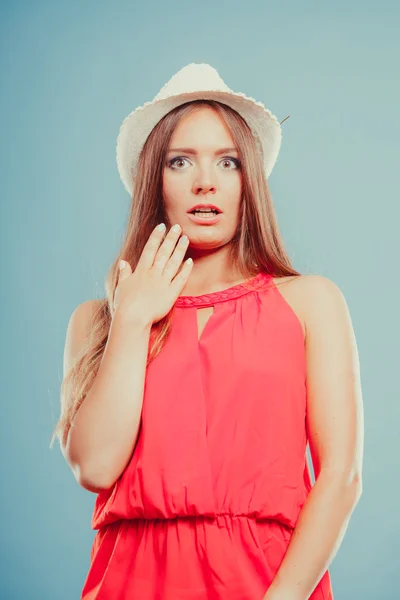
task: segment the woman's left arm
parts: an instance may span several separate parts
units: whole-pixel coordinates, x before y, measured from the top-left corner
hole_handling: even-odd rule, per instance
[[[305,275],[301,283],[304,287],[305,308],[307,379],[307,411],[306,420],[310,449],[315,475],[315,483],[310,491],[302,508],[286,553],[277,573],[263,600],[308,600],[337,552],[346,531],[352,512],[360,497],[362,489],[362,469],[364,422],[359,360],[356,342],[349,311],[343,295],[337,285],[327,278],[319,275]]]

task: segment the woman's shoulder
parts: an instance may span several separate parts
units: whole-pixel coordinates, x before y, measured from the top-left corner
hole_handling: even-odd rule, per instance
[[[74,321],[78,321],[81,323],[90,322],[96,312],[103,306],[105,301],[102,299],[89,299],[78,304],[74,309],[72,313],[71,317]]]
[[[334,302],[338,302],[343,295],[337,284],[327,277],[317,274],[300,274],[273,278],[273,282],[278,290],[294,312],[301,324],[305,338],[306,332],[311,326],[313,322],[312,315],[318,307],[323,308],[327,301]]]
[[[72,312],[69,318],[66,334],[64,352],[64,375],[70,370],[81,351],[85,346],[91,330],[92,322],[94,315],[104,304],[104,300],[92,299],[94,300],[87,300],[77,305]]]

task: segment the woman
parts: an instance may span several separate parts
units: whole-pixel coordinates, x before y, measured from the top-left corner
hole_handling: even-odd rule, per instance
[[[230,90],[210,65],[190,64],[176,74],[152,101],[132,112],[122,123],[117,145],[118,169],[132,201],[126,236],[107,283],[107,298],[79,304],[71,316],[66,338],[61,416],[55,434],[79,484],[97,494],[92,521],[96,534],[81,599],[246,600],[327,600],[333,598],[328,568],[361,493],[362,409],[357,350],[347,305],[338,287],[326,277],[300,274],[292,266],[283,246],[267,184],[281,144],[281,124],[262,104]],[[313,487],[305,453],[309,442],[316,480]]]

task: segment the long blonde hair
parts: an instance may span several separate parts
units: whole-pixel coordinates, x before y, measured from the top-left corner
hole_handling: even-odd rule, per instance
[[[113,298],[118,279],[119,262],[122,258],[128,261],[134,271],[145,244],[156,225],[163,221],[167,226],[167,231],[171,227],[164,209],[162,190],[162,175],[170,140],[181,118],[200,106],[205,105],[215,110],[226,124],[239,151],[242,174],[243,196],[238,227],[230,246],[230,257],[232,265],[245,280],[251,278],[261,271],[280,277],[291,275],[301,275],[293,267],[284,247],[263,166],[262,157],[250,128],[238,113],[227,105],[211,100],[197,100],[183,104],[172,110],[157,123],[147,139],[140,156],[128,223],[122,247],[107,275],[105,283],[106,297],[100,300],[92,318],[92,325],[86,345],[70,370],[66,373],[61,385],[61,414],[52,436],[50,448],[56,438],[65,441],[74,418],[89,390],[97,373],[108,337],[113,311]],[[170,332],[172,317],[172,309],[165,317],[151,327],[147,366],[161,350]]]

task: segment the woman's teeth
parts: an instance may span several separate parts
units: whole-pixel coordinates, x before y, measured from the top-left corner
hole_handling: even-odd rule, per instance
[[[200,216],[204,218],[211,218],[218,214],[217,211],[193,211],[192,215],[193,214],[197,216]]]

